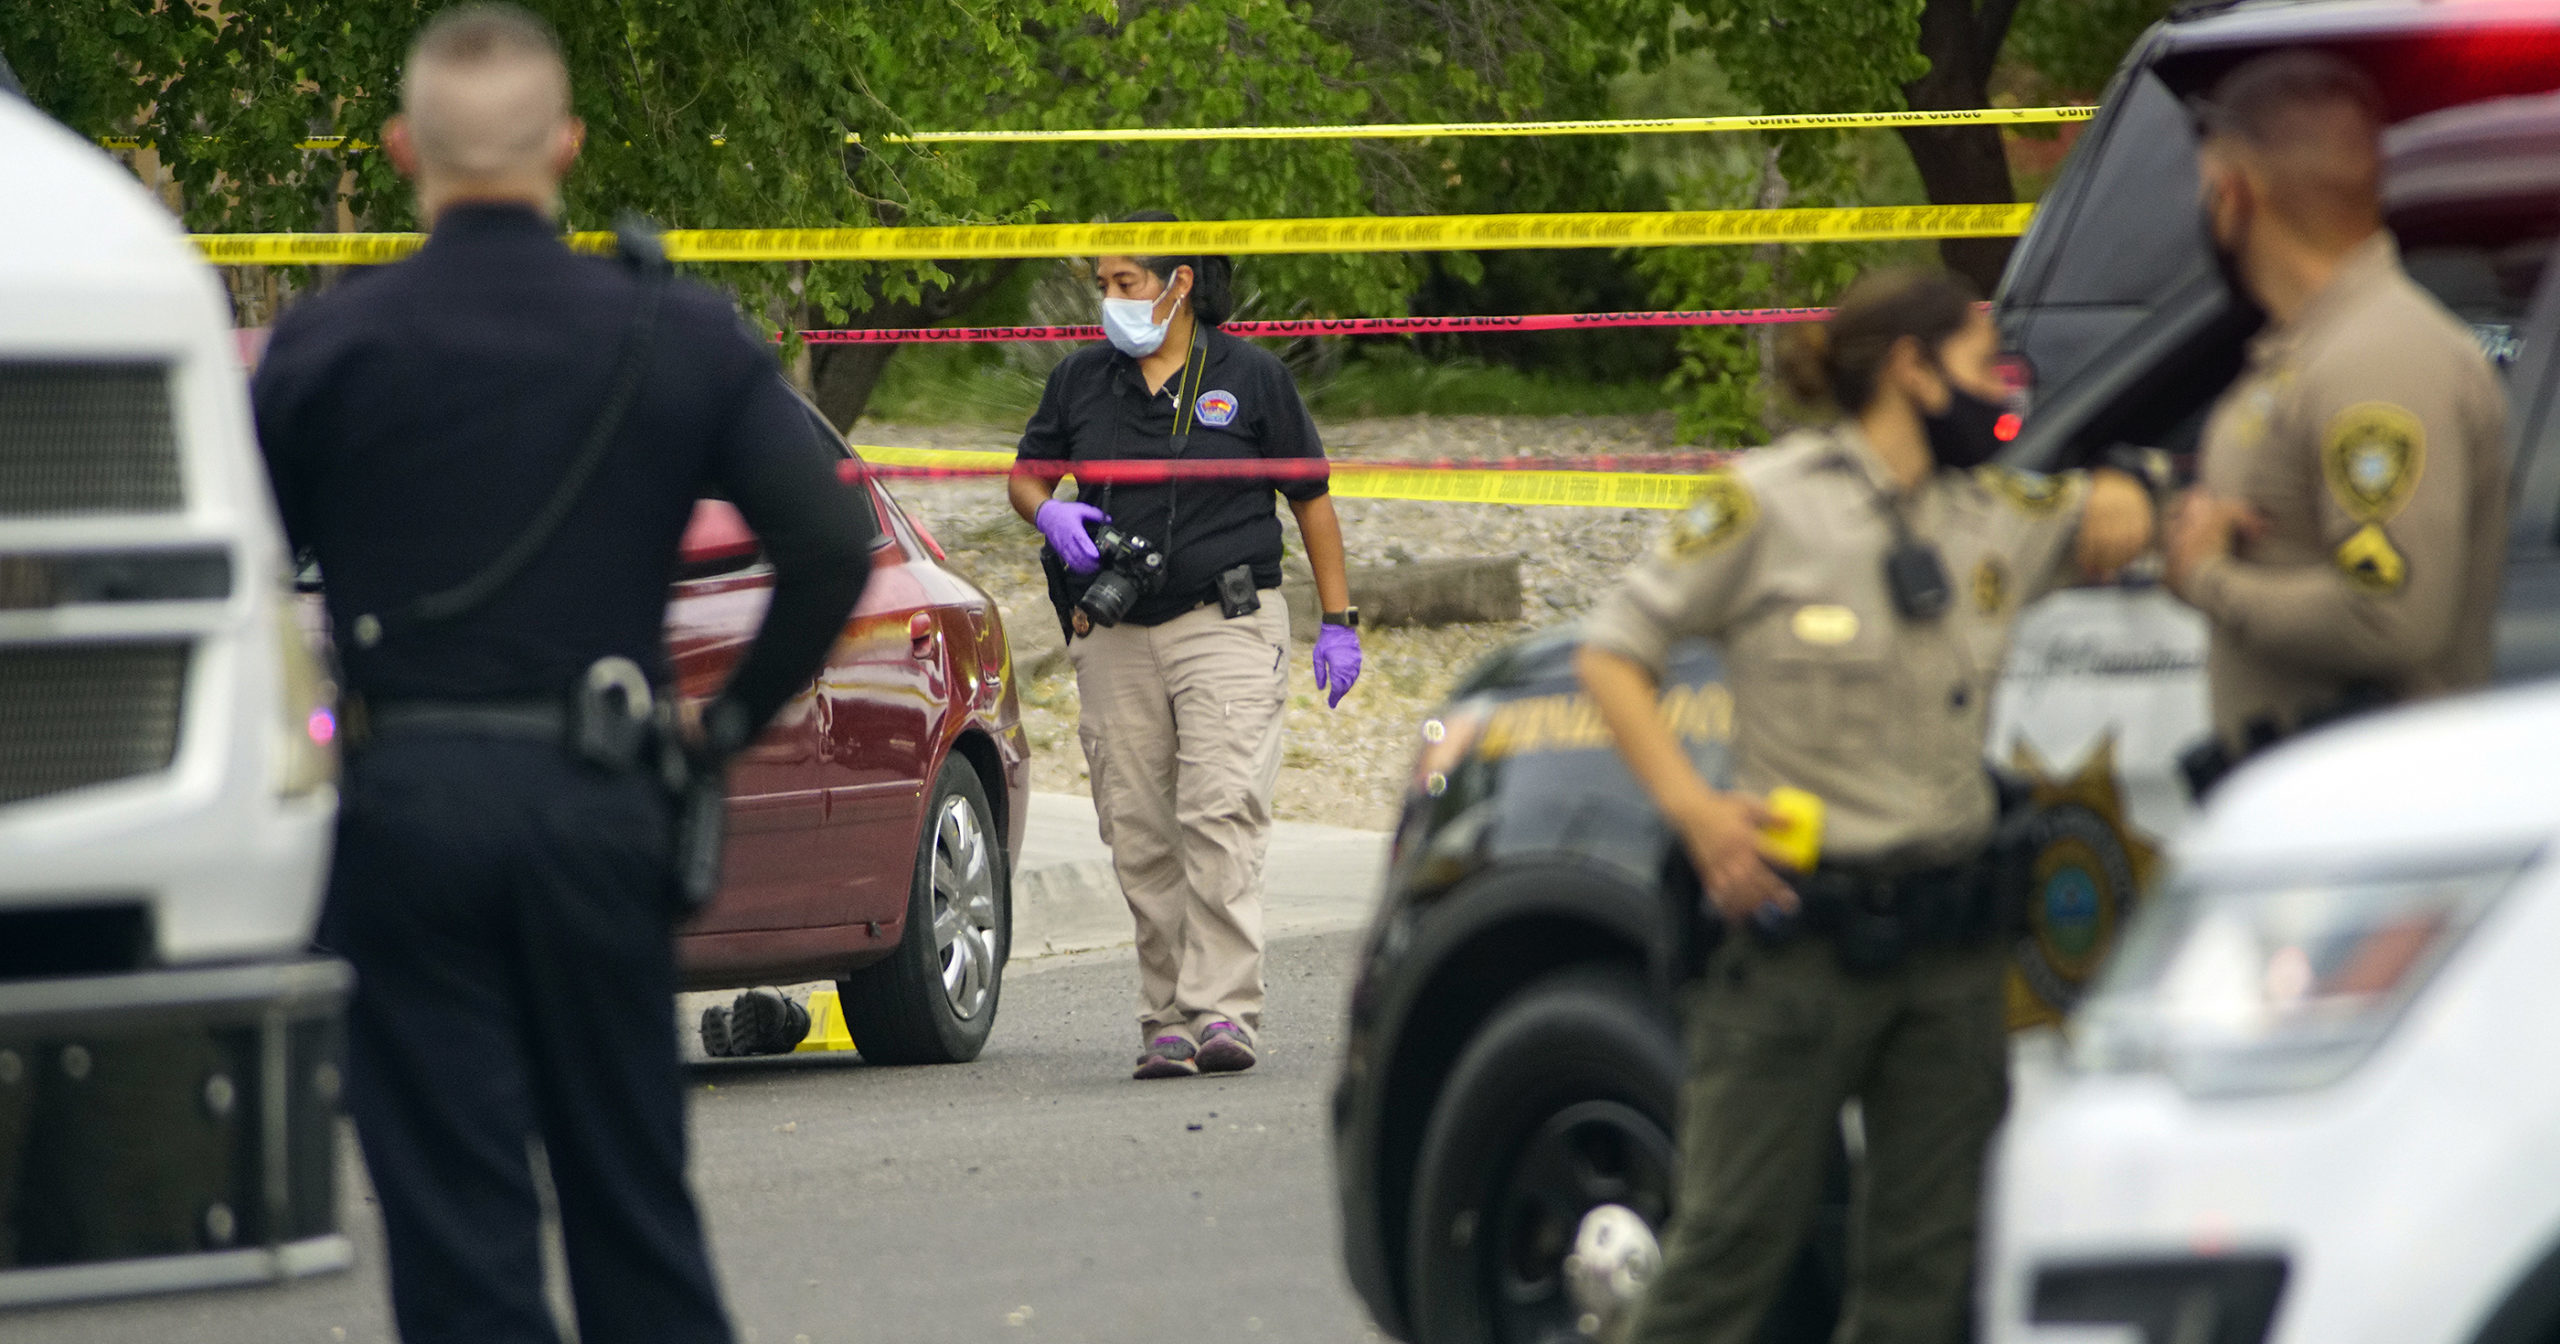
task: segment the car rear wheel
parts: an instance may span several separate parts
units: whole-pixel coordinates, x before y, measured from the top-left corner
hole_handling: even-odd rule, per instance
[[[1494,1013],[1462,1053],[1433,1110],[1416,1171],[1409,1251],[1412,1312],[1417,1344],[1555,1344],[1578,1339],[1578,1313],[1565,1288],[1561,1265],[1584,1213],[1601,1204],[1624,1204],[1659,1229],[1669,1213],[1677,1167],[1672,1125],[1683,1066],[1673,1033],[1630,972],[1597,967],[1565,971],[1531,984]]]
[[[916,857],[904,938],[887,959],[838,980],[840,1001],[851,1036],[866,1061],[879,1064],[957,1063],[976,1059],[988,1038],[997,1012],[1010,932],[1009,872],[982,784],[965,760],[955,756],[945,762],[936,781]]]

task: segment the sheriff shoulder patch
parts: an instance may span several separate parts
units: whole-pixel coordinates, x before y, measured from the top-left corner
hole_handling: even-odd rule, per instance
[[[2396,549],[2378,524],[2368,522],[2342,543],[2333,555],[2339,568],[2358,588],[2368,593],[2380,595],[2396,592],[2406,583],[2407,561]]]
[[[2070,483],[2067,477],[2025,472],[2003,467],[1977,468],[1977,479],[1985,486],[2023,512],[2033,516],[2047,516],[2060,509],[2070,497]]]
[[[2424,429],[2415,415],[2396,404],[2366,401],[2348,407],[2331,420],[2322,447],[2323,470],[2331,492],[2345,511],[2361,524],[2386,522],[2405,505],[2421,477],[2425,455]]]
[[[1674,558],[1693,558],[1722,549],[1747,532],[1756,520],[1756,502],[1748,487],[1729,471],[1714,471],[1699,478],[1696,500],[1673,521],[1665,542],[1665,551]]]

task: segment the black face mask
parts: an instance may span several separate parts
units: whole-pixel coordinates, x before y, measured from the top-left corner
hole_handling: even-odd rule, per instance
[[[1950,401],[1945,410],[1923,416],[1923,426],[1931,456],[1940,468],[1963,470],[1977,467],[1993,459],[2004,445],[1995,431],[2005,409],[2001,404],[1977,396],[1948,378]]]

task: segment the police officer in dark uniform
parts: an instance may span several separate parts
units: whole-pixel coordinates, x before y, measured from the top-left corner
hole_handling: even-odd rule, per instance
[[[515,8],[474,5],[434,19],[413,46],[385,148],[415,184],[431,237],[415,258],[345,282],[279,322],[254,386],[260,432],[290,540],[317,555],[348,690],[351,752],[321,942],[355,964],[348,1097],[385,1218],[395,1316],[406,1341],[556,1341],[543,1287],[529,1137],[541,1138],[556,1189],[580,1334],[585,1341],[726,1341],[730,1335],[688,1188],[673,1001],[678,829],[659,750],[615,769],[611,747],[665,700],[664,607],[680,538],[697,496],[725,494],[759,535],[776,573],[771,605],[753,644],[697,723],[657,729],[699,767],[744,744],[816,668],[864,586],[876,523],[774,365],[722,297],[651,270],[569,253],[551,216],[580,139],[556,36]]]

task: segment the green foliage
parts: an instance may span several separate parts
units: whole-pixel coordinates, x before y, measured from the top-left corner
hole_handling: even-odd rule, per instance
[[[2013,61],[2033,71],[2041,85],[2085,96],[2098,93],[2148,25],[2165,18],[2177,0],[2029,0],[2020,11],[2006,51]]]
[[[1408,415],[1639,415],[1674,409],[1673,393],[1655,383],[1599,380],[1546,371],[1526,371],[1466,357],[1426,358],[1401,341],[1362,342],[1357,352],[1329,370],[1304,370],[1300,385],[1313,410],[1327,420]],[[891,365],[869,404],[867,417],[894,424],[955,424],[987,427],[990,447],[1009,442],[1038,402],[1042,380],[995,346],[928,346],[910,351]]]
[[[1317,414],[1331,418],[1419,415],[1485,415],[1576,416],[1647,414],[1673,408],[1668,390],[1645,382],[1608,382],[1542,371],[1527,371],[1466,357],[1428,360],[1403,345],[1369,344],[1331,376],[1309,386],[1307,399]]]

